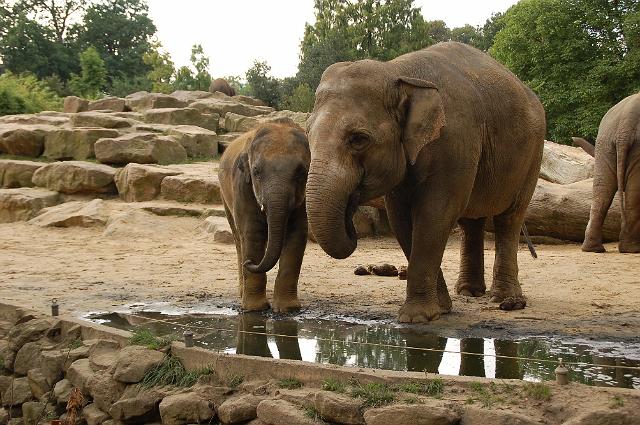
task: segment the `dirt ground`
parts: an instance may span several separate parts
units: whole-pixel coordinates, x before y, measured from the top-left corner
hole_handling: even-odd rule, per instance
[[[46,311],[52,298],[57,298],[62,310],[77,315],[92,311],[113,311],[134,303],[168,302],[175,306],[201,309],[216,306],[238,307],[235,246],[216,243],[199,229],[201,219],[154,216],[146,213],[142,219],[132,221],[103,235],[104,228],[74,229],[42,228],[24,223],[0,224],[0,300]],[[637,338],[640,327],[640,255],[618,254],[616,244],[607,244],[607,254],[582,253],[578,244],[542,245],[537,246],[539,258],[533,259],[523,244],[519,253],[520,279],[529,304],[525,310],[504,313],[487,297],[469,299],[455,294],[454,289],[458,268],[459,237],[452,235],[445,253],[443,271],[453,298],[453,312],[426,326],[451,332],[478,331],[520,334],[541,332],[614,338]],[[356,253],[346,260],[333,260],[314,243],[308,244],[299,289],[304,314],[324,316],[334,314],[366,319],[394,319],[405,295],[405,282],[397,279],[373,276],[354,276],[353,270],[356,265],[385,262],[403,266],[407,261],[393,238],[360,239]],[[492,241],[487,241],[485,250],[486,278],[489,286],[493,259]],[[269,273],[269,298],[273,288],[274,270]]]

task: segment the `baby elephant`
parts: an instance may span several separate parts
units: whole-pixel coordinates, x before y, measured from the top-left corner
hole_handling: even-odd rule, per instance
[[[305,201],[305,187],[310,161],[309,145],[303,130],[288,120],[262,125],[236,139],[227,147],[220,161],[219,178],[226,215],[233,233],[237,249],[240,292],[243,310],[259,310],[268,309],[270,305],[266,297],[266,272],[273,268],[279,259],[279,267],[274,290],[273,311],[286,312],[300,308],[300,303],[297,296],[297,284],[307,239],[307,221]]]

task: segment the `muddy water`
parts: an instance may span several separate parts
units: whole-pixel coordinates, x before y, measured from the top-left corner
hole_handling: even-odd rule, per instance
[[[626,369],[640,367],[640,343],[617,342],[560,338],[555,336],[536,336],[513,340],[475,337],[463,338],[430,333],[427,327],[403,327],[388,323],[311,319],[275,319],[259,314],[187,314],[173,315],[147,311],[140,311],[133,314],[106,313],[88,315],[88,319],[121,329],[130,330],[140,327],[148,328],[160,336],[171,336],[181,339],[186,324],[194,334],[195,345],[220,352],[309,361],[320,363],[391,370],[422,371],[440,374],[522,379],[534,381],[555,379],[556,358],[562,357],[565,362],[578,363],[570,365],[570,379],[591,385],[640,388],[640,370]],[[611,369],[605,366],[619,366]],[[155,322],[148,319],[164,321]]]

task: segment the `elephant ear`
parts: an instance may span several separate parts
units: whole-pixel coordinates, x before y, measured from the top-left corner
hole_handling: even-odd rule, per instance
[[[417,157],[424,146],[440,137],[441,128],[445,126],[445,115],[441,98],[436,85],[429,81],[406,77],[400,77],[398,81],[401,93],[400,109],[403,114],[403,142],[406,155],[411,165],[415,164]]]
[[[249,162],[248,154],[244,151],[236,160],[235,164],[235,168],[239,174],[240,179],[235,179],[241,181],[247,184],[251,184],[251,170]]]

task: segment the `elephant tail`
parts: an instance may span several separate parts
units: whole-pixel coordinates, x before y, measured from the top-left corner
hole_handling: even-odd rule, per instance
[[[625,144],[618,144],[617,155],[616,172],[617,176],[618,190],[620,197],[622,212],[625,208],[625,198],[626,176],[626,168],[627,158],[630,147]]]
[[[530,238],[526,225],[527,224],[523,222],[522,227],[522,229],[521,229],[527,243],[530,253],[533,258],[537,258],[537,253],[533,244]]]

